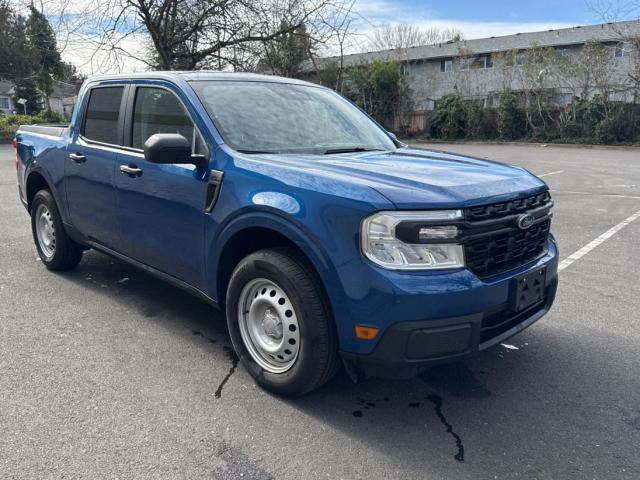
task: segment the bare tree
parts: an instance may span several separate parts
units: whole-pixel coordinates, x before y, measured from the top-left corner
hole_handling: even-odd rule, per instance
[[[559,54],[553,48],[534,45],[524,53],[524,59],[521,67],[517,72],[518,80],[522,87],[522,92],[524,96],[526,119],[531,131],[535,133],[547,130],[547,124],[553,120],[549,115],[555,83],[554,79],[557,74]]]
[[[405,49],[417,46],[429,45],[451,41],[458,41],[464,39],[461,31],[452,28],[450,29],[439,29],[434,27],[425,29],[412,24],[400,23],[402,24],[388,25],[374,30],[371,35],[370,46],[371,50],[398,50]]]
[[[632,69],[628,75],[629,79],[629,85],[628,90],[632,95],[634,103],[640,103],[640,34],[638,34],[638,24],[640,24],[640,0],[594,0],[589,3],[591,10],[595,12],[603,21],[608,22],[607,28],[611,29],[617,36],[621,48],[629,49],[632,63],[633,61]],[[630,22],[618,23],[621,19],[635,19],[637,22],[629,23]]]
[[[589,0],[587,4],[591,10],[599,16],[604,22],[615,22],[621,19],[640,19],[640,0]]]
[[[105,0],[98,2],[63,0],[40,0],[50,15],[57,18],[61,16],[66,19],[59,22],[59,28],[69,30],[58,32],[64,38],[80,39],[85,49],[93,49],[105,62],[115,62],[117,58],[132,58],[151,68],[167,69],[224,68],[244,69],[257,62],[257,54],[264,43],[293,32],[303,25],[311,26],[344,7],[345,0]]]
[[[346,0],[339,8],[325,12],[314,25],[312,36],[313,40],[309,45],[309,60],[317,74],[320,83],[342,93],[344,88],[343,81],[345,65],[344,60],[346,49],[353,46],[352,41],[356,34],[352,30],[354,18],[353,8],[356,0]],[[328,65],[326,63],[320,68],[318,59],[329,54],[335,54],[335,61]]]

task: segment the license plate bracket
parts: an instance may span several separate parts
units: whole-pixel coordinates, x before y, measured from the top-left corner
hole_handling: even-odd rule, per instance
[[[514,312],[520,312],[536,304],[544,301],[545,295],[546,273],[546,265],[537,269],[518,276],[514,278],[513,301],[512,303]]]

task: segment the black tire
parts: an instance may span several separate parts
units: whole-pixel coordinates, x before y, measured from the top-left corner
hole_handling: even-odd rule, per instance
[[[292,396],[302,395],[318,388],[330,380],[337,370],[338,358],[337,337],[330,311],[318,281],[308,265],[292,249],[276,248],[259,251],[249,255],[240,262],[232,274],[227,291],[226,304],[226,316],[231,339],[236,352],[243,364],[258,384],[267,390],[277,394]],[[273,373],[261,367],[250,354],[240,332],[239,315],[239,303],[241,294],[245,286],[257,279],[266,279],[273,282],[286,293],[295,311],[299,328],[299,342],[297,358],[289,370],[282,373]]]
[[[31,208],[31,222],[33,238],[39,255],[46,268],[53,271],[66,271],[75,268],[81,260],[83,252],[83,247],[71,239],[67,234],[64,228],[60,214],[55,201],[49,190],[44,189],[37,192],[33,200]],[[38,219],[37,215],[40,206],[44,206],[48,212],[53,228],[55,239],[55,246],[51,255],[47,255],[43,250],[38,239],[37,226]]]

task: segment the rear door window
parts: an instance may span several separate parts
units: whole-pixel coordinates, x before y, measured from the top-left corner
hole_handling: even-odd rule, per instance
[[[121,85],[113,87],[104,87],[94,88],[90,91],[90,95],[86,113],[82,135],[90,140],[114,145],[118,145],[118,122],[122,97],[124,89]]]

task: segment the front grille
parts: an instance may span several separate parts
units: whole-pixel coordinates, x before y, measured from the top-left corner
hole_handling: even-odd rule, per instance
[[[503,217],[512,214],[520,214],[543,206],[549,203],[551,199],[549,192],[544,192],[537,195],[500,203],[483,206],[473,207],[465,209],[465,218],[469,221],[479,221]]]
[[[467,267],[480,277],[487,277],[516,268],[537,259],[545,251],[551,220],[547,220],[532,227],[528,230],[513,230],[466,243],[464,247]]]
[[[533,261],[543,255],[546,251],[551,222],[551,208],[553,204],[548,193],[508,202],[479,207],[473,207],[465,210],[464,247],[466,266],[481,279],[514,269]],[[535,217],[535,224],[525,231],[517,226],[518,217],[525,213],[529,213]]]

